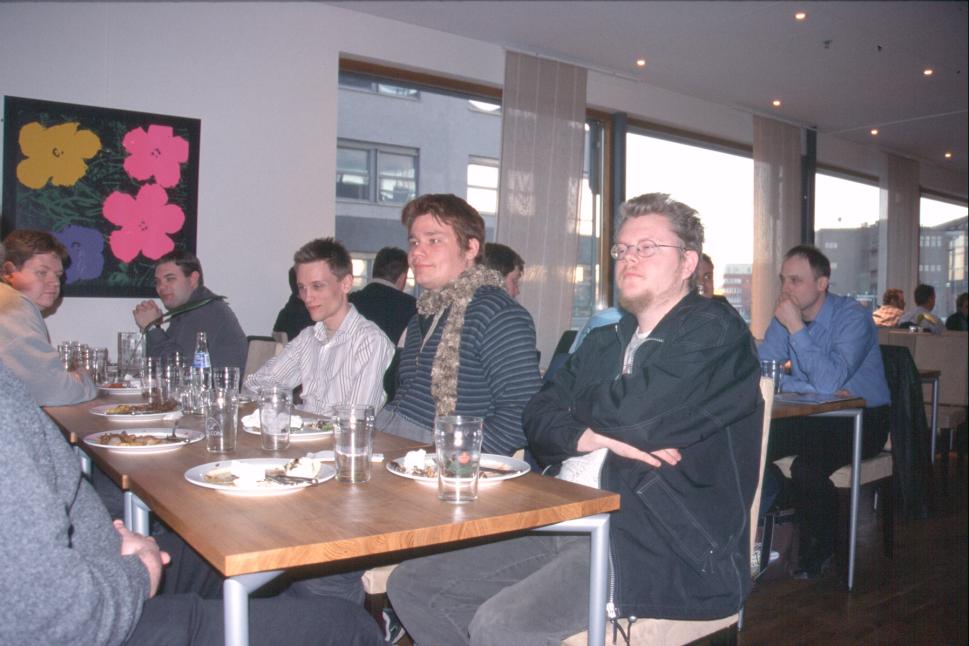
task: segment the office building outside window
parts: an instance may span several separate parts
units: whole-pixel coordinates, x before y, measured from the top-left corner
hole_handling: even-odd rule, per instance
[[[945,318],[955,310],[955,301],[958,295],[969,290],[967,273],[967,205],[921,196],[920,205],[919,282],[931,285],[935,288],[936,296],[935,314]],[[906,294],[907,301],[912,295]]]

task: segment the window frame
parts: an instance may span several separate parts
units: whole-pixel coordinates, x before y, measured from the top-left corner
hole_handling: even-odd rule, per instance
[[[414,165],[414,196],[420,195],[420,151],[416,148],[411,148],[388,144],[362,141],[342,138],[337,139],[337,150],[355,150],[367,152],[368,172],[367,199],[362,199],[347,197],[341,197],[337,191],[336,201],[398,206],[405,204],[411,197],[400,202],[380,199],[381,190],[380,185],[381,178],[379,174],[380,164],[379,160],[381,153],[412,157]],[[341,169],[337,167],[337,174],[341,174]]]

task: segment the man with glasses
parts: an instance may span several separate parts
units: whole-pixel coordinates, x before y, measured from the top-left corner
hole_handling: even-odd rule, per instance
[[[646,194],[625,202],[613,256],[616,260],[616,280],[625,314],[618,324],[594,330],[575,354],[527,405],[523,418],[530,448],[542,464],[562,465],[562,473],[594,472],[600,488],[619,493],[623,504],[611,517],[608,616],[625,632],[636,617],[680,619],[715,619],[737,612],[751,587],[749,556],[749,509],[757,483],[763,411],[755,346],[746,325],[731,307],[696,294],[694,273],[702,251],[703,229],[695,211],[665,194]],[[389,581],[388,594],[407,631],[420,644],[553,644],[587,627],[590,548],[587,536],[527,536],[410,561],[399,566]]]

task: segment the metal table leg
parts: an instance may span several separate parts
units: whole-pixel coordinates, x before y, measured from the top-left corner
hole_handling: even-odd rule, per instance
[[[249,594],[276,577],[281,574],[283,570],[277,570],[240,575],[226,579],[223,584],[224,606],[225,646],[249,646],[249,621],[248,610]]]
[[[609,514],[599,514],[563,522],[553,525],[536,529],[535,531],[554,533],[588,532],[591,538],[590,557],[590,582],[588,644],[592,646],[604,646],[605,634],[609,548]]]
[[[92,478],[92,463],[90,457],[82,450],[80,446],[75,445],[74,448],[80,462],[81,473],[90,481]]]
[[[126,527],[131,531],[147,536],[150,532],[150,510],[148,506],[130,490],[124,492],[124,512],[125,516],[124,521]]]

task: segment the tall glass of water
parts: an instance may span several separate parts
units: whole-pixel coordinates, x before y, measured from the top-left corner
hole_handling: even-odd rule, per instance
[[[343,482],[364,483],[371,479],[374,420],[374,407],[367,405],[339,405],[334,407],[334,427],[336,471],[336,479]]]
[[[261,449],[269,451],[275,451],[288,448],[290,437],[291,396],[289,390],[277,386],[259,389],[259,401],[261,436]]]

